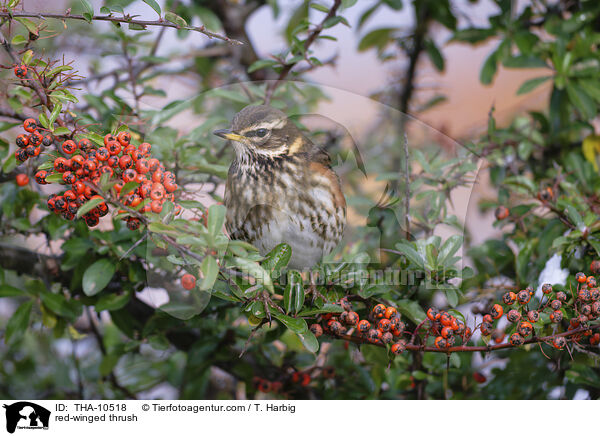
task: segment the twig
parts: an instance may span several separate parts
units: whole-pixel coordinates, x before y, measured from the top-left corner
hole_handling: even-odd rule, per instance
[[[336,13],[341,4],[341,0],[336,0],[320,24],[315,27],[310,33],[304,43],[304,51],[307,52],[309,48],[323,30],[326,21],[335,16]],[[277,79],[268,83],[265,93],[264,105],[268,105],[274,92],[277,87],[287,76],[291,70],[298,62],[285,63]]]
[[[410,184],[409,161],[408,139],[406,131],[404,134],[404,145],[403,143],[405,163],[404,167],[405,175],[404,174],[405,182],[404,214],[405,236],[406,241],[410,239],[410,201],[411,193]]]
[[[95,15],[91,17],[91,21],[106,21],[116,23],[122,23],[138,25],[143,27],[152,26],[157,26],[194,31],[201,33],[211,38],[219,39],[231,44],[236,44],[240,45],[244,43],[239,41],[217,33],[207,30],[204,25],[198,26],[182,26],[165,20],[161,18],[158,20],[140,20],[131,18],[130,16],[118,17],[110,15]],[[62,20],[68,19],[84,21],[89,21],[82,15],[61,14],[51,13],[13,12],[0,11],[0,17],[11,19],[17,17],[21,17],[38,18],[43,20],[47,18],[52,18]]]
[[[92,316],[90,310],[88,306],[86,306],[85,309],[86,314],[89,321],[90,327],[94,336],[95,337],[101,352],[104,357],[108,354],[105,346],[103,340],[102,336],[97,328]],[[136,395],[124,386],[119,383],[112,369],[109,374],[109,378],[112,384],[116,389],[120,391],[127,397],[131,399],[137,399]]]

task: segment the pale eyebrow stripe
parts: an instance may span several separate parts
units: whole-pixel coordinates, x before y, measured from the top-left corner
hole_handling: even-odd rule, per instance
[[[243,134],[249,131],[257,130],[263,128],[269,130],[279,128],[284,126],[287,120],[285,119],[278,119],[270,122],[264,122],[260,124],[253,126],[250,127],[240,131],[241,132],[238,133]]]

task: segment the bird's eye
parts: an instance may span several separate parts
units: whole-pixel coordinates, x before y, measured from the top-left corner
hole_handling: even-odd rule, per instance
[[[267,129],[261,128],[256,130],[256,136],[260,137],[264,137],[267,133]]]

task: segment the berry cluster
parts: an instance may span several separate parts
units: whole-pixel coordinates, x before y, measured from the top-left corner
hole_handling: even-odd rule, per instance
[[[41,169],[34,175],[38,184],[48,184],[49,175],[61,174],[62,183],[71,187],[60,195],[52,194],[47,200],[48,209],[68,220],[74,219],[80,207],[91,200],[95,200],[96,205],[82,216],[88,226],[93,227],[99,223],[99,219],[107,214],[109,210],[104,198],[97,193],[102,176],[108,174],[108,180],[114,182],[112,186],[114,199],[121,197],[122,204],[131,208],[136,208],[143,213],[158,213],[162,212],[164,201],[174,201],[174,192],[178,187],[173,173],[166,171],[164,165],[157,159],[151,157],[151,144],[144,142],[136,146],[131,143],[131,134],[127,131],[122,131],[117,135],[107,134],[104,138],[104,146],[96,147],[88,138],[82,138],[77,142],[73,139],[68,139],[62,142],[60,149],[65,157],[61,156],[55,158],[52,165],[54,173]],[[16,141],[18,148],[15,154],[17,161],[24,162],[29,158],[40,155],[42,145],[48,147],[55,143],[53,135],[38,127],[37,122],[32,118],[25,120],[23,126],[28,135],[23,134],[18,136]],[[126,216],[127,226],[132,230],[137,229],[141,223],[139,218],[132,216]],[[121,195],[121,191],[127,183],[134,183],[134,187]],[[182,209],[176,204],[174,212],[179,213]]]
[[[546,283],[542,287],[543,296],[536,309],[530,308],[529,304],[534,293],[533,288],[529,287],[516,293],[511,291],[505,293],[502,297],[502,304],[494,304],[489,314],[484,315],[483,320],[479,327],[483,336],[490,336],[493,341],[498,344],[503,342],[506,335],[504,331],[494,327],[494,321],[505,315],[510,327],[506,328],[511,332],[507,341],[514,346],[523,345],[528,338],[535,336],[535,327],[538,325],[544,313],[552,325],[561,326],[566,316],[570,316],[567,332],[577,329],[585,329],[582,333],[565,336],[555,336],[552,340],[552,345],[558,349],[564,348],[568,341],[578,342],[587,337],[591,345],[597,345],[600,341],[600,333],[594,333],[592,329],[588,329],[589,322],[600,317],[600,290],[597,286],[596,279],[592,276],[586,277],[584,273],[578,272],[575,276],[578,286],[570,299],[565,291],[555,291],[552,285]],[[592,270],[600,270],[600,264],[594,261],[591,266]]]
[[[466,344],[472,335],[472,330],[454,316],[447,312],[438,310],[434,308],[429,308],[426,314],[430,322],[429,334],[435,336],[434,345],[438,348],[448,348],[456,345],[456,340],[459,339],[462,344]]]
[[[375,305],[369,313],[366,319],[361,320],[357,312],[353,311],[350,303],[344,298],[340,303],[344,311],[338,315],[330,313],[321,315],[317,323],[311,325],[310,329],[313,334],[318,337],[325,333],[334,336],[347,335],[351,336],[353,335],[370,343],[375,344],[391,344],[390,350],[394,354],[401,354],[406,348],[406,341],[401,337],[405,330],[405,324],[402,322],[400,314],[395,307],[379,304]]]
[[[253,377],[253,385],[256,390],[265,393],[283,393],[288,391],[297,386],[306,387],[314,380],[318,377],[325,379],[334,379],[336,374],[334,366],[327,366],[323,367],[315,367],[301,371],[293,370],[287,371],[277,380],[269,380],[265,378],[257,376]]]

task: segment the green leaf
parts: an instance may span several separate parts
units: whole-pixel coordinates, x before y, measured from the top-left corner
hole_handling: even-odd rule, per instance
[[[317,352],[319,348],[319,343],[317,339],[312,332],[308,331],[304,333],[297,333],[297,335],[300,340],[307,350],[313,353]]]
[[[448,267],[452,265],[446,264],[454,255],[458,251],[461,246],[463,241],[463,237],[459,235],[453,235],[447,239],[441,247],[438,254],[437,259],[437,265],[444,266]]]
[[[101,376],[106,376],[111,373],[114,368],[118,362],[122,354],[108,354],[103,357],[101,362],[99,366],[99,371]]]
[[[300,318],[294,318],[274,311],[270,314],[278,320],[288,328],[297,334],[305,334],[309,332],[307,323],[304,319]]]
[[[104,202],[104,198],[94,198],[90,200],[89,200],[80,207],[77,212],[77,218],[79,218],[87,213],[93,209],[100,204]]]
[[[49,183],[55,183],[62,182],[63,180],[63,174],[61,173],[54,173],[49,175],[48,175],[45,180]]]
[[[52,132],[53,128],[54,123],[58,117],[62,109],[62,104],[58,103],[54,107],[48,121],[48,127]]]
[[[459,301],[458,294],[456,290],[451,288],[446,290],[446,297],[448,302],[451,307],[455,307],[457,306]]]
[[[130,181],[125,184],[121,189],[119,196],[121,198],[123,198],[128,194],[139,187],[139,183],[135,181]]]
[[[424,268],[424,260],[420,253],[417,252],[413,247],[411,243],[405,242],[400,242],[396,244],[396,249],[406,256],[409,261],[420,268]]]
[[[131,291],[127,291],[122,294],[113,293],[101,296],[98,300],[94,305],[95,311],[100,312],[106,310],[111,311],[118,310],[124,307],[129,301],[131,299],[132,293]]]
[[[398,301],[397,305],[400,313],[406,316],[413,322],[416,324],[418,324],[423,321],[426,317],[425,313],[419,304],[415,301],[405,299]]]
[[[91,23],[94,13],[93,7],[89,1],[87,0],[80,0],[80,4],[81,3],[84,10],[83,14],[82,14],[87,21]]]
[[[491,28],[467,28],[465,29],[457,30],[452,37],[451,41],[458,41],[467,42],[473,44],[485,41],[487,39],[495,35],[495,30]]]
[[[143,0],[144,2],[145,3],[154,9],[159,16],[160,18],[161,14],[161,8],[159,4],[154,0]]]
[[[585,224],[582,217],[581,216],[577,210],[571,205],[567,205],[565,209],[565,213],[569,219],[579,230],[583,230],[585,228]]]
[[[27,18],[23,17],[15,17],[15,20],[22,24],[29,32],[35,35],[38,35],[38,31],[37,26],[33,21]],[[23,62],[26,63],[28,62]]]
[[[56,314],[72,319],[74,319],[81,315],[82,311],[81,303],[75,300],[67,300],[64,295],[47,292],[42,292],[40,296],[43,303],[48,309]]]
[[[104,289],[109,283],[116,271],[116,266],[113,261],[105,258],[97,261],[87,268],[83,276],[82,284],[84,293],[88,296],[92,296],[95,295]]]
[[[309,5],[311,6],[310,7],[316,10],[327,13],[329,12],[329,8],[327,6],[317,3],[313,3]]]
[[[27,301],[19,306],[8,322],[5,329],[5,343],[14,342],[21,338],[28,326],[33,305],[33,301]]]
[[[524,94],[530,92],[545,82],[549,79],[553,77],[551,76],[543,76],[545,77],[541,77],[530,79],[524,82],[520,87],[517,92],[517,96],[518,95]]]
[[[234,258],[234,263],[244,272],[249,274],[255,278],[257,282],[263,284],[270,292],[274,291],[272,280],[268,272],[261,267],[257,262],[246,259],[240,258]]]
[[[359,19],[358,25],[357,27],[359,31],[365,23],[370,17],[378,8],[380,5],[380,3],[375,3],[375,5],[374,5],[364,12]]]
[[[289,271],[287,277],[287,284],[284,293],[284,308],[287,313],[293,312],[294,314],[299,312],[303,307],[305,296],[302,277],[298,271]]]
[[[66,71],[70,71],[74,68],[73,67],[68,65],[61,65],[59,66],[54,68],[47,73],[46,72],[46,77],[52,77],[62,72]]]
[[[289,245],[285,243],[281,243],[272,249],[267,255],[265,259],[262,263],[262,267],[268,271],[272,272],[274,271],[278,271],[286,267],[290,259],[292,254],[292,250]]]
[[[458,353],[451,353],[449,358],[450,362],[450,364],[456,368],[460,368],[461,364],[461,361],[459,355],[458,357]]]
[[[261,59],[256,61],[248,67],[248,73],[251,73],[255,71],[275,65],[279,64],[279,62],[274,60],[268,59]]]
[[[53,132],[55,136],[68,135],[72,132],[67,128],[65,127],[58,127]]]
[[[583,90],[580,86],[573,82],[568,82],[566,85],[566,90],[570,101],[578,110],[581,114],[586,120],[590,120],[594,118],[597,112],[597,106],[593,99]]]
[[[226,210],[225,206],[221,205],[213,205],[209,207],[208,212],[207,227],[210,234],[214,236],[220,234],[224,223],[225,218]]]
[[[33,52],[32,50],[28,50],[23,54],[22,59],[22,63],[28,65],[33,57]]]
[[[27,42],[27,40],[24,36],[20,35],[15,35],[11,41],[12,46],[13,45],[18,45],[23,44]]]
[[[166,20],[181,27],[187,27],[187,22],[183,18],[176,14],[171,12],[166,12],[164,16]]]
[[[201,270],[204,277],[199,287],[200,290],[208,290],[212,288],[217,278],[219,271],[219,267],[214,257],[210,256],[206,256],[201,265]]]
[[[306,309],[297,314],[300,317],[311,317],[318,314],[327,313],[341,313],[345,310],[339,305],[335,305],[330,303],[326,303],[320,308],[316,308]]]
[[[222,26],[221,22],[219,18],[211,9],[203,7],[195,9],[203,25],[209,30],[214,31],[218,31]]]
[[[49,121],[47,116],[44,112],[40,112],[39,117],[39,121],[43,128],[49,129]]]
[[[579,80],[578,82],[582,89],[594,99],[598,102],[600,103],[600,88],[599,84],[595,81],[591,80]]]
[[[503,61],[503,65],[507,68],[547,68],[548,66],[545,61],[535,56],[527,55],[521,55],[517,56],[511,57]]]
[[[443,56],[433,40],[429,39],[425,41],[425,47],[429,58],[432,63],[438,71],[442,72],[445,68],[445,64]]]
[[[381,52],[392,40],[393,33],[398,29],[394,28],[381,28],[372,31],[368,33],[363,37],[359,43],[358,50],[363,51],[367,50],[371,48],[376,48]]]
[[[493,51],[485,60],[480,73],[480,80],[482,84],[487,85],[491,83],[495,74],[497,70],[497,51]]]
[[[0,298],[5,297],[12,297],[23,296],[25,292],[15,287],[5,284],[4,285],[0,285]]]
[[[3,165],[1,170],[5,173],[9,173],[13,171],[16,167],[17,162],[14,153],[10,153]]]

